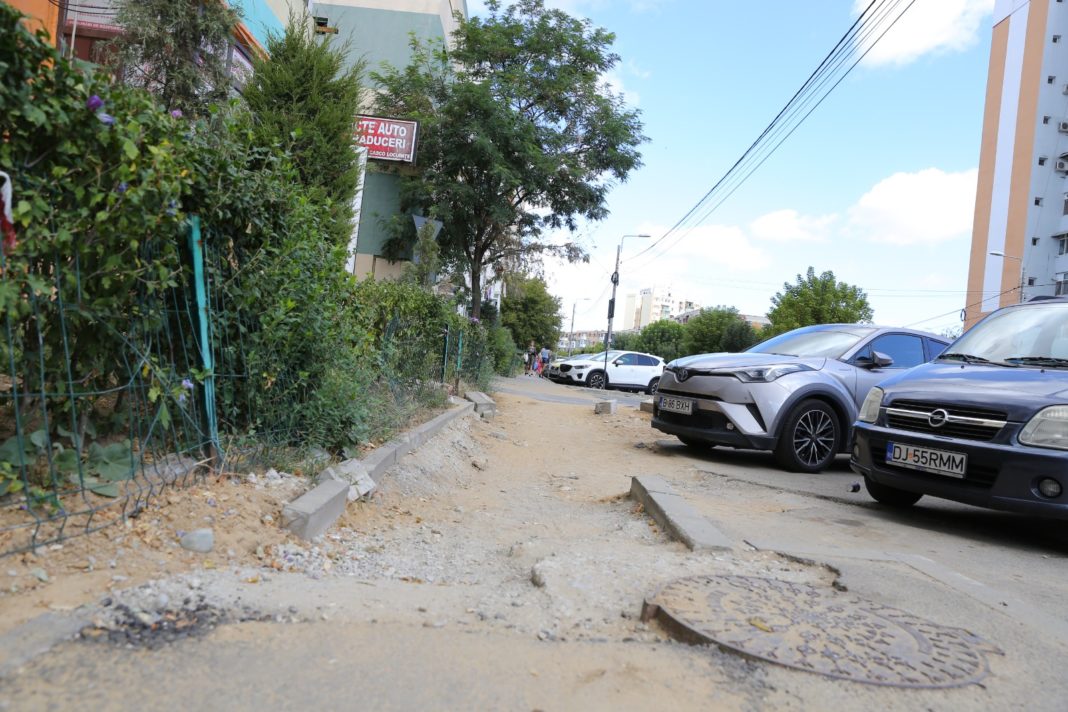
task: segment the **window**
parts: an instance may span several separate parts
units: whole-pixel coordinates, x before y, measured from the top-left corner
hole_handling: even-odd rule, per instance
[[[1032,246],[1037,246],[1039,243],[1039,238],[1035,237],[1033,237],[1031,241]]]
[[[618,358],[615,362],[616,365],[622,366],[637,365],[638,363],[638,358],[636,354],[624,354]]]
[[[926,362],[921,337],[904,334],[887,334],[876,339],[870,344],[871,350],[879,352],[893,359],[892,368],[910,368]]]
[[[1033,277],[1031,277],[1027,279],[1027,286],[1035,286],[1036,279]]]
[[[1043,116],[1043,121],[1041,122],[1045,125],[1048,125],[1050,121],[1051,117],[1047,115],[1048,116]]]
[[[637,358],[637,365],[649,367],[654,367],[659,365],[659,361],[655,358],[651,356],[639,355]]]
[[[1055,296],[1062,296],[1068,294],[1068,279],[1062,279],[1057,279],[1056,287]]]
[[[1068,235],[1059,235],[1054,237],[1056,237],[1058,241],[1058,255],[1062,255],[1068,252]]]
[[[1047,83],[1052,85],[1055,81],[1055,76],[1050,74],[1047,78]]]
[[[1034,205],[1037,206],[1041,206],[1042,204],[1042,198],[1040,197],[1035,197],[1034,200]]]
[[[930,357],[929,360],[936,358],[944,351],[948,344],[943,342],[932,339],[926,339],[927,343],[928,351]]]
[[[1061,36],[1059,35],[1053,35],[1052,38],[1052,42],[1055,43],[1059,43]]]
[[[1040,156],[1038,159],[1038,165],[1042,166],[1046,164],[1047,158],[1046,156]]]

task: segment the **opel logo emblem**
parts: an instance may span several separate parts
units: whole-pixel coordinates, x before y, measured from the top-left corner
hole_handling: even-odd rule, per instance
[[[928,418],[928,422],[931,427],[937,428],[942,426],[947,422],[949,415],[947,411],[943,409],[936,409],[929,414]]]
[[[689,378],[691,374],[688,369],[684,368],[676,370],[676,377],[679,382],[684,382]]]

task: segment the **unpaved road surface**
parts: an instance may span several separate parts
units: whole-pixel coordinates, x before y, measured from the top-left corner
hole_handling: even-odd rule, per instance
[[[889,517],[848,490],[854,478],[841,466],[819,479],[778,474],[762,456],[743,453],[692,453],[654,432],[631,398],[613,415],[593,415],[595,393],[513,378],[496,395],[499,413],[491,422],[464,417],[392,470],[370,501],[352,504],[338,526],[314,543],[275,539],[263,561],[242,551],[230,561],[124,588],[95,591],[90,604],[64,616],[86,624],[83,635],[37,656],[0,680],[0,709],[482,709],[907,710],[1066,709],[1068,636],[1063,636],[1064,550],[1039,534],[969,537],[955,508],[943,529],[935,512]],[[864,684],[789,669],[718,649],[676,642],[658,622],[639,621],[643,601],[678,577],[732,574],[809,586],[889,606],[976,635],[986,669],[979,683],[944,689],[907,689]],[[693,552],[668,538],[627,495],[633,475],[660,475],[732,540],[731,551]],[[763,618],[752,618],[757,630],[770,626]]]

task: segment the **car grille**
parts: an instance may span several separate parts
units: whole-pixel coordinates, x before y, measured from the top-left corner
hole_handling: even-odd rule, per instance
[[[974,458],[969,457],[964,480],[967,484],[986,489],[992,487],[998,477],[998,467],[974,463]],[[886,457],[887,441],[874,439],[870,441],[871,455],[874,462],[878,465],[883,467],[913,474],[923,474],[922,472],[908,468],[902,468],[894,464],[887,464]]]
[[[564,364],[559,367],[559,371],[564,373],[569,372],[572,368],[573,367],[569,364]]]
[[[889,427],[909,431],[918,432],[970,440],[987,441],[994,439],[1004,426],[1007,418],[1007,413],[992,410],[941,405],[919,401],[901,400],[891,403],[887,408],[887,423]],[[944,422],[936,426],[931,424],[930,415],[939,409],[945,413]]]
[[[724,430],[728,420],[722,413],[699,411],[695,411],[693,415],[688,415],[659,410],[658,417],[661,421],[671,424],[715,430]]]

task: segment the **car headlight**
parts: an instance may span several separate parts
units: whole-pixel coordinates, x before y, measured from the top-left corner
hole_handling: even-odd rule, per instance
[[[809,371],[814,369],[806,365],[795,363],[784,364],[746,368],[732,369],[731,373],[743,382],[770,382],[788,374],[803,371]]]
[[[1068,406],[1049,406],[1040,411],[1028,422],[1019,435],[1019,441],[1024,444],[1038,447],[1068,450]]]
[[[884,394],[883,389],[876,387],[872,387],[869,391],[861,406],[858,416],[858,421],[869,423],[875,423],[878,417],[880,408]]]

